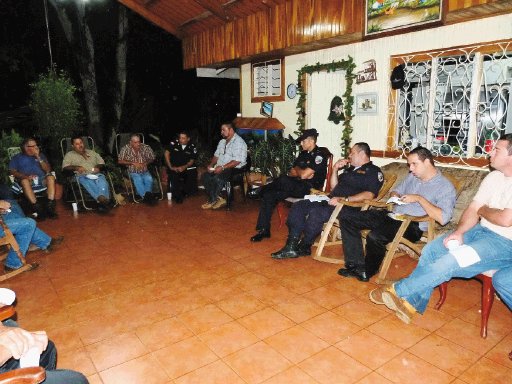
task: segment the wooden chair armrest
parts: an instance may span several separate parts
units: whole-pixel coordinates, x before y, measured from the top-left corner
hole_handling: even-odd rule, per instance
[[[13,384],[17,383],[36,384],[41,383],[46,378],[46,374],[44,368],[40,367],[30,367],[28,368],[22,368],[14,370],[0,374],[0,384]]]
[[[368,200],[367,202],[367,206],[370,207],[386,209],[391,210],[392,204],[388,204],[385,202],[378,201],[372,200]]]
[[[310,194],[313,195],[327,195],[327,192],[322,191],[317,189],[311,188],[310,190]]]
[[[419,216],[412,216],[404,214],[400,214],[399,217],[404,219],[402,220],[407,220],[410,222],[427,222],[435,220],[427,215]]]
[[[7,319],[11,317],[15,314],[15,311],[14,306],[10,305],[7,305],[0,307],[0,321],[6,320]]]

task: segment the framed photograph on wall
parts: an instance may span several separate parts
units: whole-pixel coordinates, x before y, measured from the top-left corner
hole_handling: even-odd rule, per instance
[[[271,118],[273,114],[273,103],[265,101],[264,100],[261,104],[260,113],[262,115]]]
[[[377,93],[362,93],[356,95],[355,99],[356,107],[356,115],[370,115],[377,114],[378,110],[378,97]]]
[[[431,27],[441,24],[444,19],[444,7],[448,0],[399,0],[365,0],[365,25],[364,34],[365,38],[379,37],[383,35],[389,35],[395,33]]]

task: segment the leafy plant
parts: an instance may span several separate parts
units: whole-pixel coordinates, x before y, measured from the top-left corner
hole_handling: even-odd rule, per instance
[[[250,149],[250,153],[252,166],[252,170],[274,178],[286,173],[291,167],[295,158],[297,146],[294,140],[289,138],[275,137],[269,137],[267,141],[259,141]]]
[[[22,144],[23,139],[16,131],[12,130],[10,132],[2,131],[0,137],[0,173],[1,183],[10,184],[8,168],[9,163],[10,159],[9,157],[8,148],[14,147],[18,147]]]

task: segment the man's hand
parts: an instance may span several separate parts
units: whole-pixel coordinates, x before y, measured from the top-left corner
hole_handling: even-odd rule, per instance
[[[10,202],[9,202],[5,200],[0,200],[0,210],[6,211],[11,208],[11,206]]]
[[[347,159],[340,159],[334,163],[333,168],[334,170],[338,170],[345,167],[346,166],[350,164],[350,161]]]
[[[215,174],[219,174],[223,171],[223,167],[222,166],[219,166],[215,167],[215,168],[213,172]]]
[[[10,327],[2,326],[0,329],[0,347],[4,349],[1,354],[4,358],[8,355],[10,355],[7,359],[11,357],[18,359],[32,347],[37,347],[41,352],[46,349],[48,342],[48,337],[44,331],[36,332],[32,333],[17,327]]]
[[[405,194],[400,197],[400,200],[404,202],[405,203],[411,203],[418,202],[418,204],[423,197],[419,195],[415,194]]]
[[[329,205],[333,206],[337,205],[338,201],[339,203],[339,198],[337,197],[331,197],[329,201],[328,202]]]
[[[84,167],[80,166],[79,165],[76,169],[76,172],[79,174],[86,174],[87,172],[87,171]]]
[[[461,246],[463,243],[463,234],[456,231],[455,231],[453,232],[444,238],[443,242],[444,246],[448,248],[447,245],[447,243],[451,240],[457,240]]]

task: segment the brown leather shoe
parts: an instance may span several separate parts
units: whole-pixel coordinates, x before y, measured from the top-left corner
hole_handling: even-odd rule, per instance
[[[64,238],[63,236],[58,236],[54,238],[53,237],[47,248],[43,250],[45,253],[49,253],[55,251],[58,246],[63,242]]]

